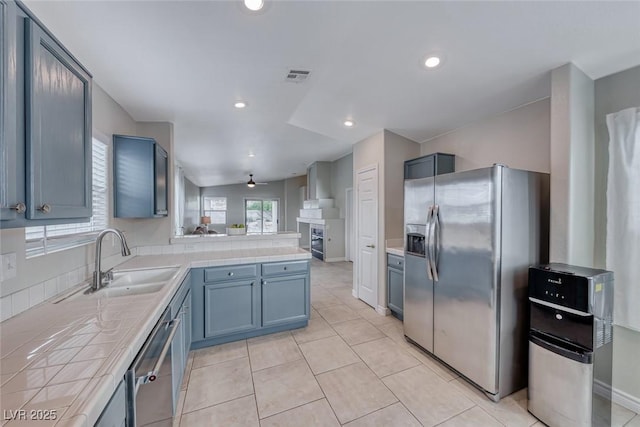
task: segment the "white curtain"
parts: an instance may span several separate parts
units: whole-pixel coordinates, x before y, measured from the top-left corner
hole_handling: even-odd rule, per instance
[[[615,279],[614,304],[614,324],[640,331],[640,108],[630,108],[606,116],[610,139],[609,144],[609,156],[607,198],[607,232],[606,261],[607,269],[613,271]]]

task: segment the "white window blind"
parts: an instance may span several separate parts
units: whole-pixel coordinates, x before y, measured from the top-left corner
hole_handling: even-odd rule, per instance
[[[203,208],[204,216],[210,216],[212,224],[226,224],[227,198],[225,197],[212,197],[204,196],[203,199]]]
[[[31,257],[65,249],[84,244],[93,241],[96,232],[107,228],[108,224],[108,146],[94,138],[92,144],[92,217],[88,222],[30,227],[25,228],[27,257]]]

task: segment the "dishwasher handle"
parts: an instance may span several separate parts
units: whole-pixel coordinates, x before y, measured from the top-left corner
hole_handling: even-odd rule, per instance
[[[140,384],[145,384],[156,380],[160,370],[165,358],[171,347],[171,345],[176,334],[181,321],[181,317],[177,316],[176,318],[170,321],[169,326],[171,329],[166,341],[163,346],[160,354],[152,370],[148,373],[137,378],[137,382]]]

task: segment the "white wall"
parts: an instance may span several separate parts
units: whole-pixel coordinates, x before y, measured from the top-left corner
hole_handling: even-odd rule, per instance
[[[235,223],[244,224],[245,220],[244,209],[244,200],[249,198],[264,199],[279,199],[279,218],[278,231],[284,230],[285,195],[284,188],[284,181],[272,181],[265,185],[257,185],[253,188],[249,188],[246,184],[235,184],[219,186],[201,187],[200,192],[201,196],[214,196],[227,198],[227,225],[218,225],[213,224],[208,227],[220,233],[226,233],[226,226]]]
[[[595,227],[595,266],[599,268],[606,268],[606,200],[608,164],[608,146],[609,138],[606,122],[606,115],[631,107],[640,107],[640,66],[619,73],[596,80],[595,85],[595,199],[594,207]],[[640,406],[640,364],[636,362],[640,351],[640,332],[616,326],[614,330],[614,351],[613,358],[614,362],[613,383],[614,388],[631,396]]]
[[[550,102],[548,98],[531,103],[489,119],[448,133],[422,143],[420,149],[420,155],[425,155],[437,152],[447,153],[456,155],[455,164],[456,172],[492,166],[495,162],[514,168],[550,173],[549,141],[550,133]]]

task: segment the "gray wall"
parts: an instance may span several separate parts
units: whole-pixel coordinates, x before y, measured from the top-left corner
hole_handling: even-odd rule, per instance
[[[185,177],[184,180],[184,204],[185,202],[184,210],[183,225],[185,233],[191,233],[200,222],[201,211],[200,198],[200,188]]]
[[[346,209],[345,192],[347,188],[353,188],[353,154],[351,153],[339,159],[338,159],[331,163],[331,197],[335,199],[335,206],[340,209],[340,218],[345,218]]]
[[[595,85],[595,205],[594,213],[595,219],[595,263],[597,267],[604,268],[606,259],[606,199],[608,164],[608,147],[609,137],[606,122],[606,115],[631,107],[640,107],[640,66],[596,80]],[[616,326],[614,330],[614,368],[613,387],[628,394],[640,405],[640,366],[637,362],[637,356],[640,352],[640,332]]]
[[[468,170],[491,166],[495,163],[501,163],[513,168],[524,169],[548,173],[550,169],[550,99],[543,99],[484,121],[470,125],[435,138],[421,144],[420,154],[424,155],[436,152],[456,154],[456,171]]]
[[[279,206],[279,212],[278,231],[284,230],[285,224],[284,218],[285,206],[285,201],[284,180],[280,181],[272,181],[265,185],[257,185],[253,188],[248,188],[246,184],[234,184],[221,186],[203,187],[200,190],[201,197],[207,196],[226,197],[227,199],[227,225],[212,225],[209,228],[221,233],[226,232],[226,226],[235,223],[245,223],[244,210],[244,200],[249,198],[266,199],[278,199],[280,203]]]
[[[299,210],[303,208],[303,199],[300,188],[305,186],[307,182],[307,175],[303,175],[284,180],[285,204],[285,211],[284,209],[285,218],[283,230],[286,231],[297,231],[297,224],[296,219],[299,215]]]
[[[385,140],[384,153],[385,172],[384,179],[385,205],[385,240],[404,238],[404,161],[414,158],[419,157],[421,147],[418,143],[389,131],[385,130],[384,135]]]

